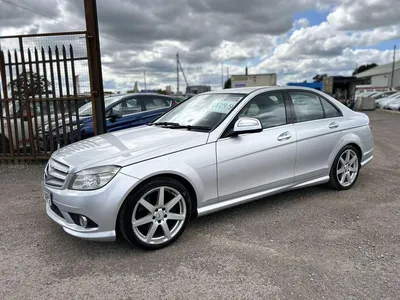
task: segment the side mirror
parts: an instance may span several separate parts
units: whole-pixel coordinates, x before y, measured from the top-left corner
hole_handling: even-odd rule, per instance
[[[254,118],[244,117],[236,121],[233,131],[236,134],[252,133],[261,132],[263,129],[261,123],[258,119]]]
[[[117,119],[122,118],[122,114],[121,114],[114,112],[111,108],[111,111],[109,113],[109,117],[111,122],[115,122],[116,120]]]

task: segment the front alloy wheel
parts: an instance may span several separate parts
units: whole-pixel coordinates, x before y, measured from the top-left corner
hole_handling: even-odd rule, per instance
[[[167,178],[154,180],[141,188],[125,203],[122,213],[122,232],[128,241],[137,246],[148,249],[158,249],[166,246],[172,243],[181,235],[185,228],[190,217],[191,207],[190,196],[186,189],[180,182]]]

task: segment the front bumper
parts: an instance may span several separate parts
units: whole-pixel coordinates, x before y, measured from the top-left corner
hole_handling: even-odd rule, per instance
[[[54,221],[63,227],[64,231],[73,236],[80,238],[89,240],[104,241],[109,241],[111,242],[116,240],[116,234],[115,230],[105,231],[101,232],[97,231],[97,228],[90,228],[86,229],[73,223],[70,223],[56,214],[46,202],[46,212],[49,217]]]
[[[43,182],[42,186],[44,191],[51,194],[52,202],[52,206],[46,201],[46,213],[55,222],[63,227],[64,231],[73,236],[84,239],[100,241],[114,241],[116,238],[116,223],[119,210],[124,200],[132,189],[137,184],[138,179],[125,175],[120,172],[104,187],[100,189],[92,191],[77,191],[65,189],[59,189],[47,186]],[[93,221],[97,225],[94,227],[86,228],[77,224],[72,217],[74,214],[78,215],[82,215]]]

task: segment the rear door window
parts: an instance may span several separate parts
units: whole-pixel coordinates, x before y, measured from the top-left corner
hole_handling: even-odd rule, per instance
[[[145,104],[146,111],[159,109],[166,108],[170,107],[172,101],[166,98],[159,97],[155,97],[149,96],[151,97],[146,96],[144,102],[144,106]]]
[[[141,106],[138,100],[134,99],[126,99],[128,100],[124,100],[117,104],[113,107],[113,113],[119,114],[120,115],[124,115],[141,112],[142,110]]]

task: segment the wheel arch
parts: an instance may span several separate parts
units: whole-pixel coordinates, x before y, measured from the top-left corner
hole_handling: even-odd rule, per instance
[[[332,152],[329,158],[329,162],[328,164],[329,172],[335,160],[335,159],[342,149],[347,146],[353,146],[357,151],[358,156],[359,154],[359,162],[361,162],[363,154],[363,150],[362,144],[363,146],[361,139],[356,135],[352,133],[345,136],[339,141],[337,145]]]
[[[359,162],[361,162],[362,157],[363,153],[361,148],[357,143],[353,142],[348,144],[347,144],[343,147],[348,146],[353,146],[357,151],[358,156],[359,154]]]

